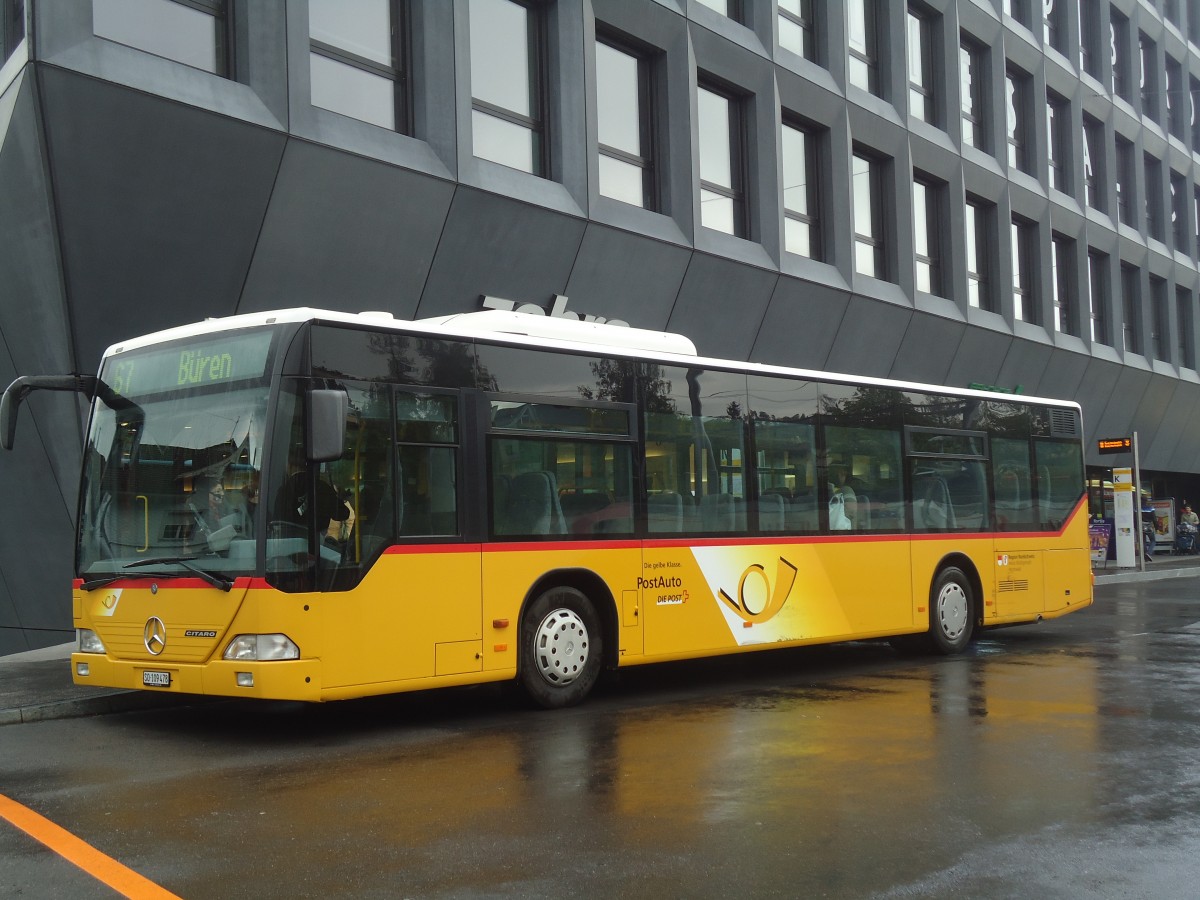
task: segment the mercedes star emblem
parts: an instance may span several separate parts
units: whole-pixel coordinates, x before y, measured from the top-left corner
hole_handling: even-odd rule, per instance
[[[165,650],[167,634],[166,626],[161,619],[155,616],[148,619],[145,625],[143,635],[145,647],[150,654],[156,656],[161,654]]]

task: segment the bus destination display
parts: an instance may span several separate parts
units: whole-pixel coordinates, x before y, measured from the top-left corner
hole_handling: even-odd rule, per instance
[[[203,338],[167,349],[145,352],[131,351],[112,358],[105,367],[104,379],[117,394],[125,396],[142,396],[182,388],[202,387],[262,376],[266,370],[271,340],[271,332],[262,331],[217,339]]]

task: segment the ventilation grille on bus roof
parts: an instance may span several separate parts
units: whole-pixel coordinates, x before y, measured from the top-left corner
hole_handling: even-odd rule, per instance
[[[1073,409],[1051,408],[1050,415],[1051,435],[1057,437],[1079,437],[1078,417]]]

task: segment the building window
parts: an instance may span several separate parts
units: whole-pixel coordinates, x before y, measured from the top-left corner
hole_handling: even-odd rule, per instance
[[[1116,139],[1116,153],[1117,175],[1115,186],[1116,190],[1119,222],[1136,228],[1136,221],[1133,215],[1134,153],[1134,145],[1129,141],[1119,136]]]
[[[1029,5],[1032,0],[1004,0],[1003,7],[1004,13],[1028,28],[1030,20],[1029,17]]]
[[[1152,238],[1165,243],[1165,221],[1163,203],[1163,174],[1161,161],[1148,154],[1144,154],[1145,183],[1145,198],[1144,211],[1147,234]]]
[[[599,171],[599,194],[633,205],[651,209],[656,208],[656,183],[652,152],[649,76],[649,63],[643,58],[609,42],[598,40],[596,44],[596,80]]]
[[[1102,61],[1103,31],[1100,15],[1101,7],[1097,2],[1079,2],[1078,9],[1080,20],[1080,68],[1098,80]]]
[[[1195,360],[1193,326],[1193,308],[1191,291],[1183,288],[1176,288],[1176,305],[1178,336],[1177,348],[1178,352],[1178,363],[1181,367],[1195,369]]]
[[[225,0],[188,0],[182,3],[175,0],[93,0],[93,30],[97,36],[225,77],[231,76],[229,61],[228,17]]]
[[[968,198],[964,210],[965,216],[966,263],[968,283],[968,302],[970,306],[994,312],[995,304],[992,294],[988,249],[991,245],[991,223],[994,207],[984,201]]]
[[[541,25],[536,7],[511,0],[474,0],[469,6],[473,152],[475,156],[539,176],[546,174],[545,123],[542,107],[541,68]]]
[[[1066,0],[1042,0],[1044,23],[1044,40],[1047,45],[1065,55],[1067,51],[1067,45]]]
[[[1195,217],[1194,225],[1195,229],[1195,256],[1200,259],[1200,187],[1193,188],[1194,199],[1193,210]]]
[[[815,0],[778,0],[778,14],[779,46],[811,61],[818,61],[817,45],[813,6]]]
[[[1128,353],[1142,354],[1141,332],[1141,316],[1140,275],[1137,267],[1122,262],[1121,270],[1123,317],[1123,350]]]
[[[1049,176],[1050,186],[1064,193],[1070,191],[1070,175],[1068,167],[1067,135],[1070,124],[1070,108],[1067,100],[1051,91],[1047,91],[1047,120]]]
[[[960,83],[962,114],[962,139],[964,143],[981,150],[986,150],[984,124],[986,120],[985,105],[985,79],[984,48],[964,37],[960,44]]]
[[[1102,123],[1085,115],[1083,121],[1083,142],[1085,201],[1087,205],[1102,212],[1106,211],[1105,194],[1106,181],[1104,174],[1104,127]]]
[[[1132,103],[1129,49],[1129,20],[1114,8],[1111,12],[1110,23],[1110,46],[1112,69],[1112,93]]]
[[[1187,183],[1184,175],[1171,170],[1170,179],[1171,209],[1171,217],[1173,249],[1182,254],[1190,255],[1192,249],[1187,218]]]
[[[1076,318],[1074,313],[1073,288],[1074,241],[1056,233],[1052,238],[1052,282],[1056,332],[1073,335],[1077,334]]]
[[[1029,90],[1031,79],[1027,74],[1011,66],[1006,76],[1008,163],[1011,168],[1029,172],[1031,151],[1030,106]]]
[[[935,88],[932,53],[933,23],[927,12],[909,5],[907,18],[908,36],[908,71],[910,115],[936,126],[938,105]]]
[[[1167,20],[1178,27],[1180,23],[1179,20],[1179,5],[1178,0],[1164,0],[1163,7],[1163,12]]]
[[[819,219],[818,186],[820,182],[817,156],[818,140],[816,132],[784,122],[782,129],[784,228],[785,249],[789,252],[815,259],[822,259]]]
[[[1139,86],[1139,93],[1141,104],[1141,113],[1152,120],[1161,123],[1160,105],[1161,93],[1157,45],[1145,34],[1139,31],[1139,59],[1140,63]]]
[[[928,177],[914,172],[913,179],[913,196],[915,275],[916,290],[944,297],[942,270],[943,217],[941,212],[944,187]]]
[[[701,85],[697,93],[700,181],[701,225],[740,237],[747,237],[745,202],[745,187],[742,158],[743,129],[741,105],[736,98],[714,87]]]
[[[883,226],[883,187],[882,164],[877,160],[856,151],[852,158],[852,178],[855,255],[855,270],[861,274],[881,279],[886,278],[885,248],[885,238]]]
[[[1188,95],[1189,99],[1188,109],[1191,134],[1191,148],[1194,153],[1200,153],[1200,108],[1200,81],[1193,77],[1188,77],[1189,89]]]
[[[1109,299],[1107,267],[1108,261],[1107,255],[1089,249],[1088,260],[1089,313],[1091,324],[1091,342],[1107,345],[1111,343],[1108,330],[1108,317],[1107,310]]]
[[[1166,361],[1167,355],[1169,327],[1167,319],[1167,283],[1164,279],[1151,275],[1150,280],[1152,312],[1151,319],[1151,348],[1155,359]]]
[[[740,21],[740,5],[739,0],[697,0],[703,5],[735,21]]]
[[[2,7],[0,11],[0,65],[11,56],[25,36],[25,25],[24,0],[0,0]]]
[[[315,106],[389,129],[407,131],[407,107],[403,73],[404,46],[400,18],[392,0],[309,0],[311,102]]]
[[[1189,13],[1187,18],[1188,24],[1188,38],[1191,43],[1200,46],[1200,9],[1193,0],[1189,0]]]
[[[1014,216],[1011,227],[1011,250],[1014,316],[1015,320],[1037,324],[1038,314],[1033,287],[1034,281],[1033,251],[1036,234],[1036,226],[1032,223]]]
[[[874,94],[880,94],[879,70],[880,64],[879,56],[878,19],[875,0],[848,0],[847,11],[847,21],[849,48],[849,62],[848,71],[850,84]]]
[[[1185,95],[1185,82],[1181,64],[1168,56],[1166,63],[1166,79],[1167,83],[1166,98],[1168,125],[1169,133],[1181,141],[1186,141],[1186,111],[1191,107],[1190,98]]]

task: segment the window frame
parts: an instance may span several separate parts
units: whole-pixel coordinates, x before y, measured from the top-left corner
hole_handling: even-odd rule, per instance
[[[781,121],[781,142],[785,143],[784,138],[788,129],[802,136],[806,180],[803,191],[807,210],[798,210],[788,204],[789,179],[788,155],[785,149],[781,154],[781,168],[783,179],[781,194],[784,217],[784,251],[818,261],[824,260],[821,207],[820,148],[821,136],[815,127],[807,125],[794,117],[785,115]],[[792,249],[787,242],[787,224],[788,220],[800,223],[807,229],[809,249],[808,255]]]
[[[724,100],[727,105],[726,138],[728,145],[730,169],[730,186],[707,180],[698,170],[700,201],[700,226],[705,228],[745,239],[749,239],[749,222],[747,192],[744,97],[712,78],[702,75],[697,80],[697,150],[700,157],[700,144],[704,137],[699,100],[699,93],[703,92]],[[703,205],[706,191],[732,202],[732,232],[705,223]]]
[[[855,146],[852,151],[851,183],[854,253],[854,272],[880,280],[888,280],[887,259],[887,241],[885,215],[886,211],[884,196],[885,184],[882,159],[863,147]],[[869,194],[870,232],[861,231],[858,210],[856,178],[863,174],[855,172],[855,161],[861,161],[867,164],[866,176]],[[873,272],[865,272],[859,268],[859,250],[870,249]]]
[[[169,4],[210,16],[213,20],[216,43],[214,49],[214,69],[199,66],[174,56],[170,56],[150,46],[128,43],[121,39],[93,32],[98,37],[164,59],[229,80],[236,80],[234,26],[230,0],[155,0],[161,4]]]
[[[528,116],[475,97],[474,90],[475,57],[468,55],[472,75],[471,100],[471,111],[526,130],[530,134],[533,144],[531,170],[526,170],[478,153],[476,130],[472,126],[472,154],[477,158],[543,178],[550,177],[549,116],[546,81],[547,73],[547,54],[545,46],[546,26],[543,7],[532,0],[497,0],[522,8],[526,13],[526,60],[531,92],[530,105],[532,115]]]
[[[656,159],[657,155],[657,137],[652,124],[655,120],[652,63],[648,53],[640,48],[636,48],[606,31],[598,29],[595,37],[597,48],[602,45],[613,51],[633,59],[637,68],[637,112],[641,155],[635,155],[614,146],[606,144],[601,140],[599,118],[597,122],[597,152],[599,157],[605,157],[641,170],[642,196],[641,208],[657,212],[661,207]],[[629,202],[602,191],[603,176],[598,173],[597,190],[601,195],[619,202]],[[596,100],[598,110],[601,82],[598,62],[596,68]]]
[[[393,64],[387,66],[343,48],[312,38],[310,24],[309,43],[310,57],[316,55],[393,82],[393,110],[394,122],[392,130],[402,134],[412,134],[412,120],[411,73],[408,68],[411,57],[409,40],[410,28],[408,17],[408,4],[395,0],[388,0],[391,28],[389,47]],[[367,121],[342,111],[319,105],[318,108],[359,121]],[[310,103],[312,90],[310,82]]]
[[[991,243],[995,206],[988,201],[967,195],[964,205],[964,231],[965,265],[968,285],[967,296],[968,306],[992,312],[996,311],[996,303],[991,262],[987,249]]]
[[[943,200],[946,188],[945,184],[924,173],[914,170],[913,174],[914,252],[914,276],[916,290],[942,297],[946,297],[943,248],[945,228],[943,210]],[[918,225],[918,210],[921,205],[918,201],[918,188],[923,199],[924,235]],[[924,269],[929,286],[922,287],[920,274]],[[920,252],[923,240],[925,253]]]
[[[934,22],[932,13],[920,5],[909,3],[906,12],[906,36],[909,115],[936,127],[939,123],[940,106],[933,66],[933,56]],[[916,28],[918,65],[914,70],[914,49],[913,44],[914,28]],[[921,108],[919,112],[913,112],[918,103]],[[920,80],[914,82],[913,75],[918,75]]]

